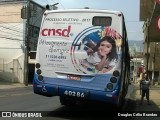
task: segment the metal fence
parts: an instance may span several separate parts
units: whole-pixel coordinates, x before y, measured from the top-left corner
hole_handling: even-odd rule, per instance
[[[24,64],[23,55],[17,58],[17,59],[1,58],[0,59],[0,80],[2,80],[12,82],[18,82],[23,83],[24,71]]]

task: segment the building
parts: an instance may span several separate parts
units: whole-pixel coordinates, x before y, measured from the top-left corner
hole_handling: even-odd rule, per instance
[[[24,41],[25,37],[23,33],[25,32],[25,28],[23,19],[21,19],[21,9],[24,3],[23,0],[20,1],[16,0],[0,0],[0,12],[1,10],[0,17],[0,41],[0,71],[1,69],[0,75],[0,79],[3,80],[14,82],[21,82],[21,84],[24,80],[24,75],[23,77],[24,69]]]
[[[158,18],[160,18],[160,4],[159,0],[140,0],[140,21],[144,21],[143,32],[144,30],[144,63],[149,74],[150,74],[151,78],[156,80],[160,82],[160,64],[159,60],[160,56],[160,28],[158,28]],[[160,21],[159,19],[159,23],[160,25]]]
[[[32,53],[34,53],[34,59],[37,43],[38,37],[42,15],[44,11],[45,7],[41,6],[33,1],[30,1],[29,13],[30,17],[29,19],[23,18],[24,14],[22,16],[22,11],[21,13],[22,8],[27,8],[27,0],[0,0],[0,12],[1,10],[0,17],[0,47],[0,80],[15,82],[25,83],[26,82],[31,81],[31,79],[29,75],[29,79],[26,79],[26,70],[27,66],[29,69],[28,73],[32,73],[34,70],[33,66],[34,62],[31,61],[32,59],[28,59],[30,64],[26,64],[26,60],[25,58],[26,54],[25,50],[26,46],[26,42],[28,42],[28,45],[30,49],[30,53],[31,57],[32,58]],[[29,24],[27,24],[27,21],[29,21]],[[29,31],[27,35],[26,31]]]

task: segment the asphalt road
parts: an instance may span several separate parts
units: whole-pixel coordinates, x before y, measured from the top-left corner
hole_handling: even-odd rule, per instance
[[[26,119],[30,120],[34,119],[43,120],[47,119],[58,120],[104,120],[109,119],[110,115],[114,113],[116,108],[111,105],[102,103],[95,102],[79,104],[78,106],[69,106],[69,107],[61,105],[59,101],[59,97],[47,97],[34,94],[32,90],[32,87],[27,87],[23,88],[17,88],[0,90],[0,112],[9,111],[21,113],[24,112],[34,112],[32,113],[38,112],[42,113],[43,118],[23,118],[19,117],[11,118],[0,118],[0,120],[6,120],[4,119],[11,120],[19,120]],[[160,88],[152,89],[151,93],[155,94],[156,95],[152,95],[152,102],[152,106],[142,105],[143,106],[138,105],[139,99],[139,90],[138,88],[132,89],[132,86],[130,89],[131,96],[127,96],[127,98],[123,106],[122,113],[127,113],[124,111],[139,111],[139,109],[142,111],[157,108],[157,106],[158,105],[154,104],[156,99],[157,101],[157,97],[156,97],[159,93]],[[127,119],[142,120],[148,120],[157,119],[157,120],[160,118],[156,118],[148,117],[147,118],[141,117],[121,117],[116,119],[121,120]],[[113,114],[117,117],[119,115],[115,114]],[[158,110],[160,109],[156,109],[154,110]],[[47,116],[47,118],[45,117],[43,116]]]
[[[75,106],[69,106],[69,107],[61,105],[59,101],[59,97],[47,97],[38,95],[33,93],[32,88],[33,87],[27,87],[23,88],[17,88],[0,90],[0,109],[1,113],[3,111],[22,112],[29,111],[29,112],[33,111],[34,112],[42,112],[42,115],[44,115],[48,117],[50,117],[54,120],[81,120],[89,119],[96,120],[102,119],[100,120],[106,119],[114,112],[116,108],[111,105],[102,103],[95,102],[87,103],[80,103],[79,105]],[[125,107],[128,106],[127,104],[133,103],[135,102],[131,100],[127,100],[124,104],[123,109],[132,109],[131,105],[129,105],[131,107]],[[43,118],[38,118],[40,119],[44,119],[45,117]],[[18,119],[20,118],[15,118]]]

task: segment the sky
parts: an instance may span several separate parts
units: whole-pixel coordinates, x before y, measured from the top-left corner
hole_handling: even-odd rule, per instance
[[[142,25],[143,27],[143,21],[139,21],[139,17],[140,9],[139,11],[140,5],[140,0],[33,0],[36,2],[40,4],[40,5],[44,5],[48,4],[52,5],[56,3],[60,3],[57,5],[58,9],[78,8],[82,8],[87,7],[94,9],[100,9],[117,10],[123,12],[125,19],[126,27],[128,36],[128,40],[136,40],[138,41],[143,40],[144,35],[143,34]]]

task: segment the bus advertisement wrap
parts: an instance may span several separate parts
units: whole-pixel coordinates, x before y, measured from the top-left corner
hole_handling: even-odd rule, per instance
[[[120,34],[114,29],[110,26],[92,26],[91,21],[92,21],[92,17],[84,18],[80,16],[79,18],[70,18],[68,19],[63,16],[62,17],[58,16],[56,19],[56,13],[52,19],[49,15],[45,18],[45,23],[43,27],[40,32],[41,36],[38,43],[38,51],[44,51],[46,52],[37,53],[39,54],[39,58],[44,66],[44,69],[49,69],[51,70],[47,71],[46,75],[52,77],[56,75],[52,72],[54,71],[57,72],[62,71],[60,72],[65,72],[77,74],[93,74],[112,73],[114,70],[119,68],[121,55],[121,50],[122,38]],[[106,39],[106,42],[109,48],[109,53],[99,46],[97,45],[100,43],[101,39],[105,38],[106,35],[110,40],[109,43]],[[105,55],[106,53],[106,63],[103,63],[103,68],[101,67],[99,68],[95,66],[100,63],[104,53]],[[105,39],[104,42],[105,44]]]
[[[127,35],[123,14],[119,11],[99,10],[82,10],[80,9],[76,10],[51,10],[44,13],[41,25],[38,42],[37,49],[35,68],[34,83],[34,92],[41,95],[50,96],[60,96],[60,102],[64,105],[68,104],[69,102],[73,101],[72,97],[74,97],[75,102],[78,98],[84,98],[90,100],[95,100],[109,102],[116,104],[119,104],[126,94],[129,82],[129,59]]]

